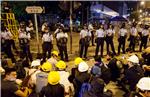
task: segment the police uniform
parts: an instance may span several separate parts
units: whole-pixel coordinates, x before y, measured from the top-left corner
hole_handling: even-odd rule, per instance
[[[5,42],[5,36],[4,38],[5,34],[5,31],[1,31],[0,35],[1,39],[1,52],[5,52],[6,43]]]
[[[29,45],[30,41],[31,36],[30,38],[30,33],[28,33],[24,30],[26,29],[22,30],[24,29],[20,29],[19,32],[19,41],[20,47],[22,51],[22,54],[19,56],[22,58],[26,57],[27,61],[29,57],[30,61],[32,61],[32,56],[30,52],[30,43]]]
[[[9,59],[10,57],[13,63],[17,62],[16,61],[12,52],[11,45],[12,35],[10,31],[6,31],[6,30],[0,34],[3,36],[1,36],[2,38],[1,37],[2,41],[3,49],[6,54],[8,57]]]
[[[89,24],[88,29],[91,33],[91,38],[92,46],[94,46],[94,29],[92,24]]]
[[[114,48],[113,37],[114,33],[115,35],[115,30],[113,29],[109,29],[107,30],[106,31],[106,37],[107,51],[108,54],[109,50],[109,45],[110,45],[112,50],[115,55],[116,53]]]
[[[137,33],[137,29],[134,27],[132,27],[130,31],[130,39],[129,37],[130,42],[129,47],[133,50],[131,51],[135,51],[135,44]]]
[[[95,56],[97,56],[99,51],[99,46],[101,46],[101,56],[103,56],[103,51],[104,41],[105,33],[103,29],[98,29],[97,31],[96,29],[96,34],[95,34],[97,38],[96,37],[96,41],[95,41],[97,45],[96,44],[96,49]]]
[[[48,53],[48,58],[52,57],[51,56],[51,52],[53,45],[52,44],[53,38],[52,34],[48,33],[50,32],[45,32],[42,37],[43,45],[42,43],[43,55],[43,59],[45,62],[46,56],[47,51]]]
[[[56,42],[58,50],[61,51],[59,46],[59,42],[58,42],[56,37],[58,33],[59,33],[61,29],[60,28],[59,26],[55,31],[54,34],[55,39],[56,38]],[[60,56],[60,51],[59,54]]]
[[[62,32],[57,33],[56,37],[57,41],[57,44],[59,48],[59,52],[61,57],[61,60],[64,60],[64,54],[65,56],[65,61],[68,61],[68,57],[67,48],[68,34],[61,31]]]
[[[86,58],[87,52],[89,45],[91,37],[91,33],[87,30],[83,29],[82,31],[81,29],[80,35],[80,39],[79,43],[80,47],[80,55],[81,59],[84,51],[84,58]]]
[[[149,30],[148,29],[144,29],[142,32],[141,42],[140,47],[140,51],[142,51],[142,47],[143,45],[145,50],[147,46],[147,44],[149,34]]]
[[[138,30],[138,33],[141,39],[142,36],[142,33],[143,29],[144,28],[140,27],[136,30]]]
[[[122,45],[122,50],[124,54],[125,52],[125,41],[126,43],[127,30],[123,28],[122,27],[118,33],[118,43],[119,41],[118,50],[118,54],[120,54],[120,49]]]

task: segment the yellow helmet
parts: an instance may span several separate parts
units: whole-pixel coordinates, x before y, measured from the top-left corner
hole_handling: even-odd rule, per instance
[[[52,54],[56,55],[57,56],[58,56],[58,52],[56,51],[52,51]]]
[[[48,76],[48,83],[52,85],[54,85],[58,84],[60,79],[60,75],[59,72],[55,71],[51,71]]]
[[[65,69],[66,67],[66,63],[64,61],[60,60],[61,61],[57,62],[56,67],[60,69]]]
[[[82,61],[83,62],[82,58],[78,57],[77,58],[76,57],[74,61],[75,65],[79,65]]]
[[[52,64],[51,63],[47,61],[46,63],[45,61],[41,67],[43,71],[50,71],[52,68]]]

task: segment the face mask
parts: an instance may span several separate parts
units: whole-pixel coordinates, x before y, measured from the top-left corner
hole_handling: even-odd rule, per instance
[[[13,77],[9,77],[10,82],[11,81],[15,81],[17,79]]]
[[[10,81],[15,81],[17,79],[15,78],[10,78]]]

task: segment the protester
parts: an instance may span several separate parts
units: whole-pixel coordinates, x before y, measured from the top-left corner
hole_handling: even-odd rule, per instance
[[[79,95],[79,94],[82,84],[88,82],[90,79],[90,74],[88,72],[89,67],[87,63],[85,62],[81,62],[78,67],[79,74],[76,76],[73,82],[74,83],[75,93],[74,97],[78,97]]]
[[[83,59],[79,57],[77,57],[76,59],[75,57],[74,63],[75,67],[71,69],[71,73],[69,77],[69,80],[72,84],[73,83],[73,79],[79,74],[78,67],[78,66],[82,61],[83,63]]]
[[[150,95],[150,78],[148,77],[144,77],[142,78],[138,81],[137,85],[136,85],[138,89],[138,93],[137,93],[132,97],[149,97]]]
[[[69,72],[68,72],[65,70],[66,68],[67,67],[65,62],[60,60],[61,61],[58,61],[57,65],[56,63],[57,71],[58,71],[60,75],[60,79],[59,83],[63,85],[64,85],[65,93],[65,97],[70,97],[72,95],[73,97],[74,89],[73,84],[69,82],[68,77],[69,79]]]
[[[113,97],[110,95],[107,94],[109,93],[104,93],[104,88],[105,84],[103,80],[99,78],[98,78],[94,80],[93,79],[91,83],[91,87],[90,91],[84,93],[83,97]]]
[[[28,88],[26,87],[22,88],[24,89],[24,91],[19,89],[19,87],[16,83],[17,74],[15,69],[13,68],[8,68],[6,69],[5,70],[5,78],[2,80],[1,85],[1,96],[4,97],[17,97],[15,96],[23,97],[27,97],[28,93]]]
[[[40,93],[39,97],[45,97],[43,96],[48,97],[65,97],[65,91],[63,86],[59,83],[60,79],[60,75],[59,72],[55,71],[51,71],[48,75],[48,82],[47,86],[43,87]]]
[[[52,65],[48,62],[46,62],[42,64],[44,65],[41,66],[41,72],[37,73],[36,76],[36,86],[35,84],[36,89],[36,93],[39,94],[42,88],[47,85],[48,81],[47,82],[48,74],[52,69]]]
[[[127,60],[128,60],[128,68],[125,72],[125,78],[127,81],[129,85],[130,89],[130,91],[135,91],[135,87],[141,77],[142,78],[144,76],[144,72],[142,68],[138,65],[139,61],[139,58],[135,55],[130,56]]]
[[[55,70],[56,68],[56,66],[58,58],[58,52],[56,51],[52,51],[51,55],[52,53],[51,58],[50,57],[47,61],[51,63],[52,65],[52,70]]]
[[[31,69],[29,69],[28,75],[31,75],[31,77],[29,81],[29,85],[33,88],[35,87],[36,83],[36,74],[37,74],[41,72],[40,68],[41,64],[41,61],[38,59],[34,60],[33,60],[31,64]]]
[[[117,78],[121,77],[120,76],[120,71],[117,65],[117,59],[115,58],[113,53],[109,52],[107,55],[107,57],[108,65],[107,65],[110,70],[111,74],[111,80],[113,81],[117,81]]]

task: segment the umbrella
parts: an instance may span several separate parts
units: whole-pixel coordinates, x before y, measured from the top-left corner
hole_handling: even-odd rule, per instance
[[[128,20],[121,16],[118,16],[111,18],[110,21],[128,21]]]

